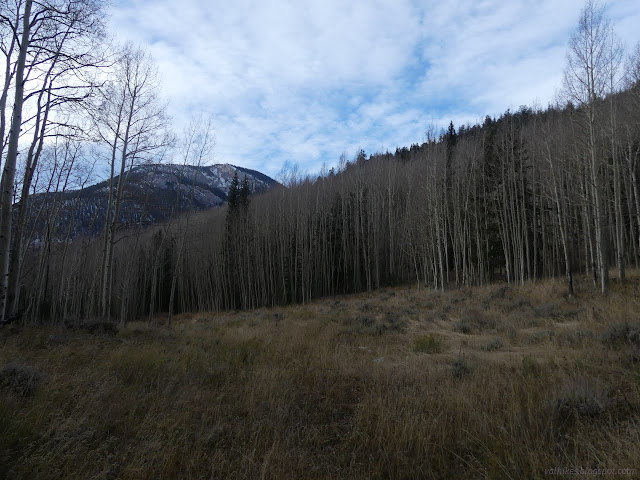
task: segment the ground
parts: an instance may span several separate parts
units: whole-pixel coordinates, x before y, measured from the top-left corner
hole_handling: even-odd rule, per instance
[[[611,469],[599,478],[636,478],[640,473],[640,297],[635,297],[640,273],[632,270],[627,284],[612,283],[610,294],[603,299],[586,277],[576,279],[576,297],[569,297],[561,280],[445,291],[400,287],[363,294],[322,299],[303,305],[244,312],[178,315],[171,327],[135,322],[114,330],[100,326],[0,328],[0,478],[156,479],[169,478],[355,478],[549,478],[553,468]]]

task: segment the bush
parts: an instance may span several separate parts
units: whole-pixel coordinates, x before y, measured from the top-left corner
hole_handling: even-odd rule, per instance
[[[0,387],[20,396],[27,397],[33,395],[41,383],[43,376],[39,370],[31,366],[12,361],[0,370]]]
[[[491,300],[504,299],[506,294],[510,289],[510,287],[506,286],[501,286],[492,291],[489,295],[489,299]]]
[[[640,325],[631,325],[627,322],[615,325],[612,326],[601,334],[601,339],[602,343],[608,346],[614,346],[622,344],[635,345],[640,345]]]
[[[476,329],[481,331],[485,329],[496,329],[498,325],[496,320],[479,311],[474,309],[471,309],[466,311],[464,315],[460,319],[454,326],[454,330],[467,334],[471,333]]]
[[[477,310],[469,310],[466,315],[469,321],[480,329],[494,329],[497,327],[497,323],[496,319],[488,316],[484,313]]]
[[[453,362],[452,369],[452,373],[454,378],[458,380],[468,375],[473,371],[471,367],[464,357],[459,357]]]
[[[368,303],[363,303],[359,306],[359,310],[364,313],[369,312],[373,310],[373,308],[372,304]]]
[[[518,333],[515,327],[511,325],[506,325],[502,324],[496,329],[498,334],[499,333],[505,335],[514,342],[517,339]]]
[[[525,375],[537,375],[541,372],[541,368],[537,360],[533,356],[527,355],[522,358],[522,370]]]
[[[579,418],[593,418],[598,416],[606,410],[608,404],[608,400],[604,392],[591,378],[581,377],[564,383],[556,394],[553,399],[553,408],[554,418],[563,425],[571,422]]]
[[[521,311],[523,310],[531,307],[531,303],[529,300],[523,299],[519,299],[515,300],[505,307],[505,310],[510,312],[513,311]]]
[[[356,320],[354,325],[349,330],[353,333],[361,333],[374,336],[378,336],[388,332],[401,332],[406,329],[407,323],[398,313],[388,313],[382,321],[372,316],[363,316]]]
[[[80,324],[78,328],[92,335],[98,335],[102,334],[109,335],[116,335],[118,332],[118,326],[114,322],[108,321],[97,320]]]
[[[482,346],[482,350],[487,351],[496,351],[502,348],[503,347],[503,343],[501,339],[500,338],[496,338],[489,341],[484,345]]]
[[[388,312],[385,316],[385,325],[388,330],[396,332],[404,332],[407,326],[407,322],[399,313],[395,312]]]
[[[594,334],[591,330],[579,329],[573,332],[568,332],[561,334],[560,338],[567,343],[572,346],[577,347],[583,347],[594,338]]]
[[[624,356],[627,363],[632,366],[635,365],[640,364],[640,347],[638,346],[629,347],[624,353]]]
[[[555,334],[553,331],[542,330],[544,331],[534,332],[528,339],[527,342],[530,344],[540,344],[550,340],[554,338]]]
[[[473,332],[473,328],[470,322],[466,319],[462,319],[457,322],[456,322],[454,326],[454,330],[458,331],[465,334],[469,334]]]
[[[414,345],[414,351],[416,352],[432,354],[435,353],[441,353],[443,349],[444,343],[443,338],[430,334],[428,334],[417,338]]]
[[[534,307],[533,312],[535,316],[542,318],[556,318],[562,315],[560,308],[557,304],[542,304]]]

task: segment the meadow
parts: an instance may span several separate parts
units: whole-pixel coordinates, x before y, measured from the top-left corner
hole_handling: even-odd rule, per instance
[[[598,478],[632,478],[640,473],[640,319],[638,288],[639,271],[630,271],[626,284],[613,282],[608,296],[602,297],[587,277],[577,277],[573,298],[561,280],[443,291],[402,287],[387,288],[368,293],[322,299],[305,305],[223,313],[180,314],[169,328],[159,316],[154,324],[134,321],[123,327],[97,322],[77,326],[24,328],[16,325],[0,328],[0,478],[23,479],[75,478],[88,479],[234,478],[238,479],[499,478],[550,478],[550,468],[611,469]]]

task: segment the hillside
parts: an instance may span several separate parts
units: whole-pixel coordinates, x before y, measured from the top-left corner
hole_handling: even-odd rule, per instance
[[[139,223],[142,216],[143,224],[150,225],[166,221],[172,213],[177,214],[185,212],[191,207],[196,212],[225,204],[233,177],[237,173],[240,181],[246,176],[253,194],[265,192],[278,183],[275,180],[257,171],[227,164],[218,164],[200,167],[189,165],[165,164],[146,164],[133,167],[126,175],[124,197],[119,220],[120,225],[124,227]],[[72,236],[81,235],[95,235],[103,230],[109,189],[108,181],[103,181],[80,190],[71,190],[60,194],[38,195],[32,197],[33,211],[37,212],[43,203],[51,205],[59,203],[60,212],[57,221],[59,231],[64,232],[72,225]],[[114,178],[114,191],[118,183],[119,176]]]
[[[30,328],[6,327],[0,331],[0,477],[16,479],[77,478],[117,478],[354,479],[391,478],[494,479],[547,478],[550,468],[614,469],[601,478],[636,478],[640,468],[640,331],[638,298],[634,293],[640,272],[632,270],[627,285],[612,284],[609,296],[602,299],[585,276],[576,276],[576,297],[569,297],[561,280],[549,280],[518,286],[500,284],[442,292],[414,287],[385,288],[373,293],[328,298],[303,305],[243,312],[180,314],[170,329],[135,321],[119,329],[109,323]]]
[[[640,83],[595,106],[601,132],[592,146],[584,126],[586,108],[569,105],[534,110],[523,106],[516,112],[507,111],[497,119],[486,117],[482,124],[450,127],[419,145],[371,154],[361,152],[318,178],[292,175],[284,187],[258,194],[231,215],[219,209],[200,210],[187,224],[181,220],[138,236],[121,227],[112,240],[113,256],[108,263],[114,282],[104,282],[105,251],[98,241],[81,248],[72,241],[53,245],[34,242],[24,258],[23,292],[16,310],[27,312],[30,323],[59,322],[65,319],[104,316],[103,309],[111,311],[113,319],[125,322],[172,309],[172,313],[245,309],[305,302],[321,297],[360,292],[412,282],[438,289],[479,286],[499,281],[515,284],[562,276],[570,287],[574,274],[589,274],[604,295],[610,282],[609,267],[616,266],[615,277],[624,281],[626,269],[640,263],[640,160]],[[163,172],[155,180],[136,190],[137,200],[126,200],[121,226],[139,221],[140,204],[149,206],[144,225],[164,219],[176,194],[177,174]],[[81,199],[83,230],[96,232],[105,209],[97,210],[95,199],[86,207]],[[220,199],[220,181],[208,189],[194,189],[194,203]],[[61,211],[57,225],[59,231],[75,226],[73,205]],[[615,135],[609,137],[610,105],[616,101]],[[105,185],[97,187],[92,199],[106,197]],[[179,204],[185,206],[189,189],[181,189]],[[42,281],[47,275],[64,281]],[[50,231],[45,223],[39,231]]]

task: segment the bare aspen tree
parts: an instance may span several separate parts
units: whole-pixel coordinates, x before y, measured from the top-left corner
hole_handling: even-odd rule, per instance
[[[133,166],[144,161],[150,161],[172,142],[172,138],[168,131],[168,119],[165,109],[158,96],[159,82],[156,69],[149,55],[127,44],[122,50],[114,66],[110,80],[102,90],[100,100],[92,114],[96,133],[109,150],[108,164],[110,168],[106,214],[104,229],[100,295],[101,315],[108,318],[111,314],[111,302],[113,267],[113,252],[128,173]],[[118,172],[115,186],[116,168]]]
[[[44,136],[52,105],[61,103],[62,91],[68,91],[67,84],[58,84],[56,80],[65,73],[86,65],[82,45],[89,38],[101,32],[100,2],[86,1],[58,1],[34,2],[26,0],[0,3],[0,20],[2,24],[2,50],[6,60],[3,90],[0,100],[1,128],[4,136],[6,108],[9,91],[13,90],[12,114],[2,177],[2,192],[0,212],[0,311],[2,320],[15,313],[15,291],[19,275],[19,265],[11,271],[18,272],[10,281],[9,274],[12,258],[10,247],[13,191],[21,129],[25,123],[34,122],[35,140],[31,146],[40,145],[38,149],[31,148],[26,171],[27,194],[32,168],[41,150],[40,138]],[[30,99],[37,99],[34,118],[23,119],[23,109]],[[23,235],[20,229],[16,238],[15,258],[20,258],[20,243]],[[21,227],[24,218],[21,214],[17,227]]]
[[[570,250],[568,228],[567,197],[562,186],[567,183],[565,182],[566,174],[566,168],[557,157],[557,150],[554,143],[555,137],[554,133],[558,131],[557,126],[553,120],[555,119],[551,119],[546,124],[542,135],[544,143],[543,150],[543,154],[549,165],[549,171],[551,178],[551,184],[560,233],[564,258],[565,270],[565,274],[569,291],[569,295],[573,296],[574,292],[572,275],[571,262],[569,251]]]
[[[604,10],[597,1],[589,0],[580,14],[578,28],[571,38],[563,84],[568,99],[584,110],[584,125],[587,141],[589,164],[590,182],[593,195],[596,252],[602,295],[607,293],[609,280],[607,239],[606,235],[607,221],[604,199],[604,181],[602,169],[603,163],[601,148],[598,144],[599,127],[596,115],[597,104],[607,91],[608,74],[611,61],[611,40],[610,25],[605,16]]]
[[[21,4],[17,3],[13,6],[8,2],[2,2],[2,16],[0,26],[0,49],[2,52],[4,60],[4,81],[0,98],[0,157],[4,160],[6,121],[7,102],[9,98],[11,88],[17,65],[15,61],[14,53],[18,45],[18,27],[22,13]]]
[[[633,222],[630,218],[631,224],[630,228],[632,236],[637,233],[636,241],[632,243],[637,252],[635,256],[637,266],[640,249],[640,189],[637,172],[640,159],[640,145],[637,141],[637,135],[640,134],[640,100],[640,42],[638,42],[629,56],[627,60],[625,71],[625,85],[630,97],[629,113],[627,114],[625,131],[626,141],[626,146],[624,155],[626,160],[626,172],[628,175],[630,187],[629,189],[629,196],[633,198],[628,200],[631,218],[635,216],[636,229],[633,227]],[[631,211],[635,211],[635,215],[632,214]]]
[[[0,3],[0,19],[2,31],[1,45],[5,60],[5,78],[0,102],[1,130],[3,141],[2,153],[4,154],[4,139],[6,110],[9,93],[13,91],[12,115],[4,162],[0,222],[0,312],[3,320],[15,315],[19,293],[20,263],[25,212],[31,181],[42,149],[45,136],[49,135],[49,124],[53,122],[57,110],[66,103],[79,101],[88,95],[93,85],[91,81],[74,83],[72,79],[85,74],[87,69],[96,66],[97,43],[102,35],[102,3],[94,0],[51,0],[40,2],[20,1]],[[33,137],[26,158],[19,212],[15,224],[13,248],[10,247],[13,193],[17,157],[19,152],[20,132],[23,127],[33,130]],[[26,119],[22,117],[25,107],[30,112]]]
[[[67,205],[65,198],[65,194],[72,182],[72,177],[80,150],[80,143],[62,138],[46,150],[46,159],[49,164],[45,167],[47,171],[43,172],[45,186],[38,200],[40,204],[30,237],[36,234],[40,245],[35,268],[35,282],[34,288],[29,289],[29,297],[26,303],[25,320],[33,324],[37,324],[42,316],[49,316],[54,320],[56,313],[52,290],[58,287],[64,270],[64,262],[55,262],[53,252],[57,247],[62,247],[62,259],[65,255],[73,222],[65,224],[61,221]],[[59,273],[52,269],[52,263],[58,263]],[[66,237],[63,242],[59,242],[61,232]],[[41,225],[38,221],[37,216],[42,220]],[[58,279],[58,286],[53,280]],[[49,311],[44,307],[50,305]]]
[[[620,281],[625,281],[625,226],[622,209],[622,184],[618,146],[617,109],[617,95],[623,80],[623,73],[622,69],[624,58],[622,45],[614,33],[613,28],[609,28],[609,38],[607,44],[608,49],[607,56],[607,92],[609,99],[609,130],[611,150],[611,159],[613,166],[613,182],[615,231],[616,261],[618,269],[618,276]]]
[[[6,321],[5,314],[7,297],[10,255],[11,225],[13,194],[13,189],[18,151],[18,145],[22,123],[22,113],[24,101],[24,90],[25,70],[31,37],[31,12],[33,4],[32,0],[25,0],[24,9],[18,17],[13,32],[16,36],[20,35],[20,41],[15,70],[15,79],[14,98],[6,157],[4,161],[2,177],[0,188],[0,323]],[[21,32],[17,29],[21,22]]]
[[[181,265],[183,261],[183,257],[189,224],[193,208],[194,193],[200,169],[210,156],[214,147],[213,130],[213,120],[211,117],[202,125],[202,117],[192,120],[188,129],[185,133],[182,147],[184,151],[183,156],[183,165],[190,165],[193,169],[193,174],[189,194],[189,205],[185,216],[178,248],[177,256],[173,270],[169,302],[168,325],[171,326],[172,317],[174,308],[174,302],[177,280]],[[178,189],[177,195],[180,196],[180,190]]]

